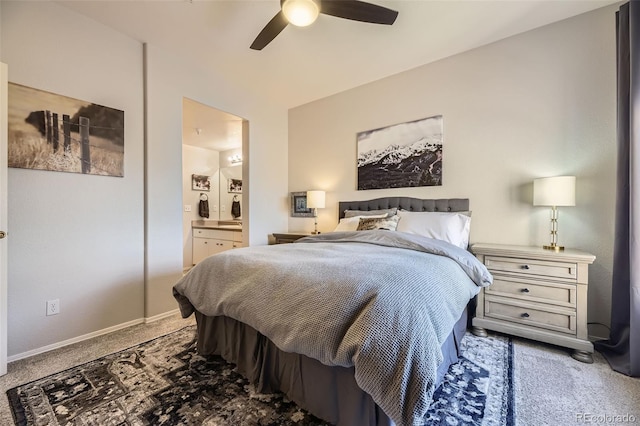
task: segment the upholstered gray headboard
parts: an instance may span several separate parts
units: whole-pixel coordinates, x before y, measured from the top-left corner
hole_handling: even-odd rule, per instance
[[[339,202],[339,219],[344,218],[345,214],[345,210],[363,210],[367,211],[393,208],[395,207],[409,211],[452,212],[469,210],[469,199],[420,199],[408,197],[386,197],[371,200],[357,201],[343,201]]]

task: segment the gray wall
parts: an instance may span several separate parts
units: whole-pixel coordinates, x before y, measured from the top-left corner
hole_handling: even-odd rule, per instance
[[[244,222],[246,243],[266,245],[268,233],[287,229],[287,108],[260,98],[232,84],[223,76],[210,73],[150,45],[145,58],[141,43],[53,2],[17,2],[1,1],[0,60],[9,65],[9,81],[116,108],[125,110],[125,177],[121,178],[16,169],[9,169],[9,269],[8,355],[14,359],[68,342],[148,319],[157,318],[178,308],[170,289],[181,276],[183,267],[182,184],[182,100],[187,97],[249,119],[243,134],[248,136],[243,145],[244,206],[257,212]],[[45,301],[60,298],[61,314],[45,317]],[[144,130],[145,120],[147,128],[146,144]]]
[[[540,245],[549,242],[549,209],[532,206],[531,191],[533,178],[567,174],[577,176],[577,207],[560,208],[560,244],[593,252],[598,258],[590,270],[589,321],[609,323],[615,168],[615,44],[614,7],[608,7],[494,43],[293,109],[289,112],[289,191],[327,190],[327,208],[319,210],[320,231],[331,231],[337,223],[337,201],[399,195],[429,198],[448,197],[469,197],[473,211],[471,241],[528,245]],[[439,114],[444,115],[443,186],[435,187],[356,191],[356,133]],[[313,230],[313,219],[289,218],[290,230]]]
[[[144,241],[143,180],[143,95],[142,45],[106,27],[81,17],[51,2],[34,3],[2,2],[2,60],[9,66],[9,81],[126,111],[124,178],[20,169],[9,169],[8,219],[10,237],[8,241],[8,352],[10,356],[142,318],[144,313],[143,270]],[[45,317],[46,300],[60,298],[61,314]]]
[[[144,111],[142,44],[52,2],[1,2],[0,59],[9,64],[9,81],[125,110],[125,177],[105,177],[15,169],[9,169],[9,356],[14,356],[165,313],[176,308],[170,289],[183,267],[181,121],[183,96],[241,116],[248,120],[243,156],[243,206],[253,213],[245,222],[247,243],[264,245],[270,232],[313,228],[311,219],[288,219],[288,191],[327,189],[328,208],[320,211],[320,229],[327,230],[336,225],[336,201],[401,193],[416,196],[469,196],[473,211],[472,240],[532,244],[547,242],[547,209],[532,207],[527,199],[533,177],[569,173],[578,175],[578,207],[561,210],[560,242],[592,251],[599,257],[592,269],[589,320],[608,322],[610,276],[615,136],[613,8],[608,8],[493,44],[292,110],[261,98],[152,45],[147,54],[147,117]],[[445,185],[439,188],[359,192],[355,190],[355,132],[442,113],[445,120]],[[61,315],[45,317],[45,301],[60,297]],[[143,125],[146,119],[148,134],[145,147]]]
[[[243,236],[245,245],[266,244],[269,233],[285,229],[287,222],[287,109],[236,86],[223,77],[205,71],[150,44],[147,48],[147,111],[148,141],[146,153],[147,169],[146,186],[147,196],[146,219],[147,232],[146,251],[146,316],[151,317],[176,307],[170,290],[183,271],[182,186],[182,102],[185,97],[244,118],[248,123],[248,129],[243,129],[243,137],[248,136],[248,142],[243,144],[243,182],[242,205],[252,214],[243,220]]]

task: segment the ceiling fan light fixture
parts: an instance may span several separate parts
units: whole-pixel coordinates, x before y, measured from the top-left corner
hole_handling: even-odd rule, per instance
[[[285,0],[282,6],[282,11],[288,22],[294,25],[302,27],[312,24],[317,18],[320,12],[320,10],[318,2],[314,0]]]
[[[398,15],[397,11],[360,0],[280,0],[281,8],[260,32],[249,48],[256,50],[261,50],[267,45],[290,24],[298,26],[306,26],[312,24],[317,18],[320,13],[336,17],[351,20],[376,24],[393,25]]]

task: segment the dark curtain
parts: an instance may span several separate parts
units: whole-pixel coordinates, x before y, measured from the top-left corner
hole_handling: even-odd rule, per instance
[[[640,1],[633,0],[621,6],[616,14],[617,22],[617,123],[618,145],[616,219],[615,231],[610,338],[606,341],[596,343],[596,347],[607,359],[613,369],[624,374],[636,377],[640,375],[640,122]]]

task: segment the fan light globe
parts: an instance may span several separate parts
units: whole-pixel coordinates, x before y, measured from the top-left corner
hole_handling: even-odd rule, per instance
[[[302,27],[312,24],[317,18],[319,14],[319,5],[313,0],[286,0],[282,6],[282,11],[286,18],[291,24]]]

